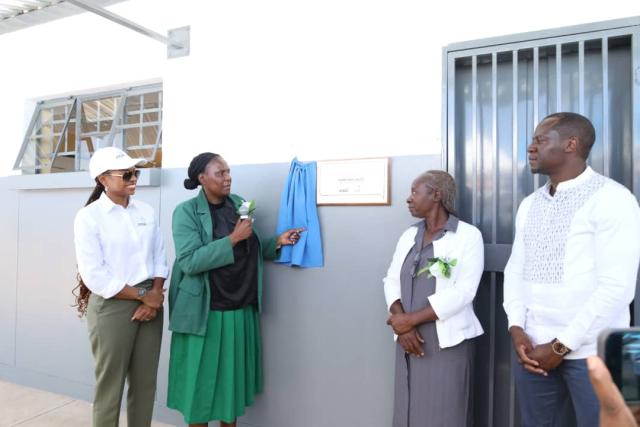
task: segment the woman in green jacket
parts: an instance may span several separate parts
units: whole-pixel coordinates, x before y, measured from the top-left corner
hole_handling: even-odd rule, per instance
[[[252,228],[252,219],[239,217],[238,209],[245,200],[231,193],[230,169],[222,157],[212,153],[201,153],[192,160],[184,184],[187,189],[202,188],[197,196],[178,205],[174,211],[172,227],[176,255],[170,284],[169,297],[170,329],[173,333],[171,342],[168,395],[168,407],[179,410],[190,426],[206,426],[209,420],[220,420],[221,427],[235,427],[237,418],[262,390],[261,343],[258,314],[261,302],[263,259],[276,259],[280,246],[296,244],[303,229],[290,229],[278,236],[262,240]]]

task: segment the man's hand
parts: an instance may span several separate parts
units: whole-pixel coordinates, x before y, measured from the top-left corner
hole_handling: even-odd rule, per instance
[[[635,419],[632,412],[625,402],[623,397],[614,382],[607,368],[599,357],[595,356],[591,356],[587,358],[587,364],[589,372],[589,377],[600,404],[600,427],[637,427],[637,414]]]
[[[417,330],[414,329],[406,333],[398,335],[398,341],[406,353],[416,355],[414,356],[420,357],[424,356],[424,351],[422,345],[424,342],[423,338]]]
[[[414,329],[416,325],[414,324],[413,319],[411,315],[407,313],[398,313],[394,314],[391,314],[387,320],[387,325],[391,326],[395,334],[399,336],[409,332]]]
[[[509,330],[514,348],[519,362],[527,371],[543,375],[547,375],[545,371],[539,367],[539,363],[535,360],[529,357],[528,354],[533,350],[533,346],[529,338],[522,328],[518,326],[512,326]]]
[[[563,356],[557,354],[553,351],[551,342],[543,344],[537,346],[531,351],[527,353],[528,357],[538,362],[538,367],[546,372],[542,375],[547,375],[549,371],[550,371],[558,367],[562,362],[564,360]]]

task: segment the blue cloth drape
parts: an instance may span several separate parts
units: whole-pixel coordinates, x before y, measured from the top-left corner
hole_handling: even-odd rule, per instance
[[[282,247],[280,257],[276,262],[292,266],[307,267],[323,267],[323,260],[321,235],[316,203],[316,162],[303,163],[294,158],[291,163],[287,181],[282,193],[277,228],[277,233],[279,234],[291,228],[303,227],[307,230],[301,233],[300,239],[296,245]]]

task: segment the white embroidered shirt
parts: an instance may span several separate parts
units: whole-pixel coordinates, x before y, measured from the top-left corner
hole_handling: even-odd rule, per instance
[[[634,298],[640,253],[640,210],[636,198],[625,187],[587,168],[580,176],[558,184],[554,197],[549,194],[549,182],[522,201],[516,219],[516,233],[511,256],[505,269],[504,282],[504,308],[507,314],[509,327],[516,325],[522,327],[536,345],[546,343],[556,337],[573,351],[566,358],[577,359],[596,354],[597,337],[600,331],[609,327],[629,327],[629,304]]]

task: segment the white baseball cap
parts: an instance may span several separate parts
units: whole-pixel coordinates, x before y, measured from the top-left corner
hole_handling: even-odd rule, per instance
[[[90,159],[89,168],[90,175],[94,179],[103,173],[110,170],[115,170],[128,169],[134,166],[139,166],[147,162],[146,159],[140,158],[132,158],[121,150],[115,147],[105,147],[96,151]]]

